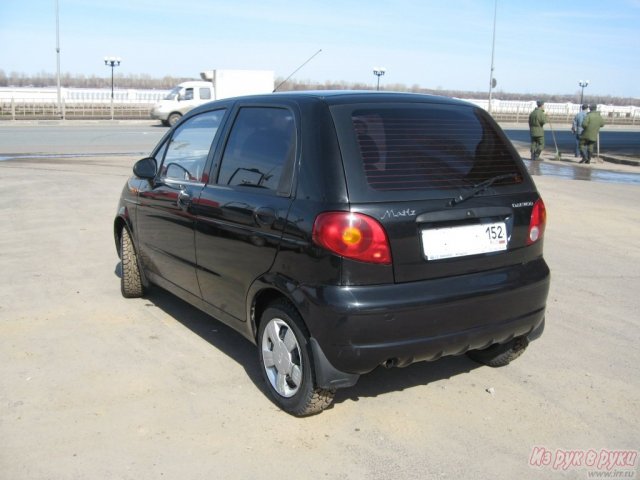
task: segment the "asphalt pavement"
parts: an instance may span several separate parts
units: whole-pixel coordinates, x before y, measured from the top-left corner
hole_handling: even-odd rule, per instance
[[[85,142],[61,156],[45,150],[40,157],[0,161],[1,271],[0,306],[0,478],[14,480],[65,479],[279,479],[286,477],[304,479],[587,479],[592,473],[638,479],[638,451],[640,447],[640,295],[640,244],[639,185],[575,181],[568,177],[538,175],[534,178],[547,206],[545,256],[553,273],[544,333],[520,358],[505,368],[481,367],[462,356],[390,370],[380,369],[362,377],[356,386],[338,392],[334,406],[320,415],[298,420],[282,412],[265,396],[255,348],[238,334],[157,287],[145,298],[128,300],[121,297],[112,227],[117,201],[137,155],[110,154],[111,144],[129,136],[100,136],[105,155],[81,157]],[[132,145],[154,144],[150,135],[131,137]],[[591,452],[604,460],[615,457],[618,462],[586,462]],[[49,138],[53,150],[70,148]],[[597,174],[601,166],[578,167]],[[556,165],[547,158],[536,166]],[[147,125],[142,131],[162,132]]]

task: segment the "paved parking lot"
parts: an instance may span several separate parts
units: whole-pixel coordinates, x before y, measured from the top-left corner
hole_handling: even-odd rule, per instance
[[[535,176],[549,213],[545,249],[552,276],[545,334],[516,363],[501,369],[480,368],[463,356],[371,373],[352,388],[338,392],[334,407],[320,415],[300,420],[278,410],[265,396],[253,346],[231,330],[157,288],[146,299],[124,300],[119,293],[118,265],[111,224],[120,192],[135,157],[103,156],[93,158],[27,159],[0,162],[1,231],[0,346],[0,479],[124,479],[299,478],[304,479],[589,478],[586,465],[534,464],[543,451],[636,451],[640,448],[640,294],[640,187]],[[638,475],[636,465],[613,467]]]

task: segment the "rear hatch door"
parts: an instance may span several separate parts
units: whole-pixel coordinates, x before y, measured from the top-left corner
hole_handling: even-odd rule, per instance
[[[501,130],[483,110],[464,103],[425,102],[420,103],[340,105],[332,107],[342,151],[352,211],[364,213],[377,219],[386,229],[392,251],[394,279],[397,283],[471,273],[526,262],[541,255],[541,246],[527,247],[527,240],[532,208],[539,196],[519,156]]]

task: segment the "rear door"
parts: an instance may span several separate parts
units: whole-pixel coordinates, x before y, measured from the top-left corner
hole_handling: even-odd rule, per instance
[[[231,129],[215,158],[211,181],[204,189],[193,207],[197,217],[196,248],[198,267],[198,278],[204,300],[241,320],[246,320],[246,297],[249,287],[256,278],[268,271],[274,261],[291,202],[292,174],[297,153],[298,137],[296,116],[291,108],[274,106],[254,106],[245,103],[236,109]]]
[[[343,152],[352,210],[368,214],[382,223],[388,235],[392,251],[395,282],[404,282],[469,273],[521,262],[534,252],[524,249],[531,210],[537,193],[516,152],[492,120],[481,110],[470,106],[430,103],[418,104],[385,104],[333,107]],[[471,192],[484,182],[491,184],[458,204],[454,200]]]

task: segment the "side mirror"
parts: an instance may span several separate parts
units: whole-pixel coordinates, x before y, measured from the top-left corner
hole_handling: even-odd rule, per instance
[[[155,178],[157,171],[157,164],[155,159],[151,157],[147,157],[140,160],[135,163],[133,167],[133,172],[135,176],[142,179],[151,180]]]

